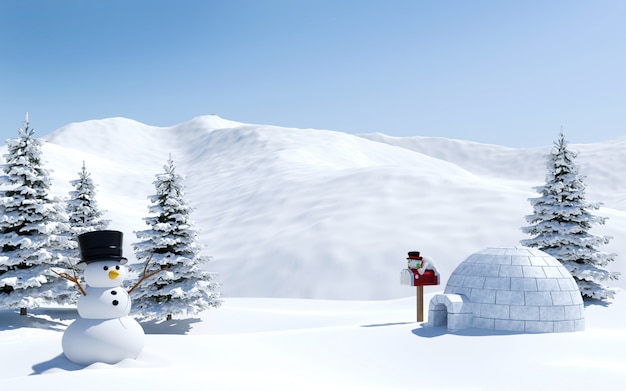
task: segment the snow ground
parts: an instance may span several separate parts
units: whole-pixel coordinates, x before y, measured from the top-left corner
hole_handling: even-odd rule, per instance
[[[580,333],[526,335],[473,330],[452,334],[415,323],[415,291],[399,284],[399,270],[405,266],[406,251],[418,250],[434,259],[444,283],[456,266],[471,253],[492,245],[518,245],[525,216],[532,211],[527,198],[536,196],[531,187],[542,184],[545,149],[518,150],[454,140],[415,138],[398,140],[379,135],[354,136],[332,131],[290,129],[238,123],[207,115],[172,128],[158,128],[119,118],[71,124],[49,136],[43,152],[52,170],[53,192],[65,198],[84,161],[98,187],[98,201],[114,228],[125,232],[125,255],[132,261],[133,231],[144,229],[149,195],[154,193],[153,181],[171,153],[178,172],[187,176],[187,191],[207,254],[214,257],[207,269],[218,272],[225,299],[223,307],[205,312],[193,320],[143,324],[148,334],[141,357],[112,366],[97,364],[83,369],[65,360],[60,346],[63,329],[77,316],[73,309],[37,309],[27,319],[7,310],[0,310],[1,389],[108,390],[112,388],[249,390],[312,389],[371,390],[418,389],[551,390],[622,389],[626,384],[626,299],[621,292],[610,306],[591,305],[586,308],[587,330]],[[581,172],[588,177],[588,200],[606,203],[598,213],[610,219],[595,232],[615,237],[604,250],[619,254],[610,270],[626,273],[626,178],[625,139],[571,147],[580,151]],[[427,299],[444,286],[426,288]],[[613,285],[626,288],[626,277]]]
[[[202,313],[199,318],[168,323],[143,324],[147,334],[145,348],[137,360],[127,360],[115,365],[95,364],[84,369],[70,362],[62,355],[61,344],[62,330],[76,315],[74,310],[38,309],[25,320],[15,312],[0,311],[0,346],[5,359],[0,369],[2,389],[63,391],[69,389],[109,390],[116,387],[162,390],[171,389],[202,390],[416,390],[565,390],[620,389],[626,386],[626,330],[626,298],[620,297],[609,306],[591,305],[586,308],[587,330],[578,333],[540,334],[491,333],[475,329],[453,334],[442,328],[431,328],[415,322],[415,297],[376,301],[350,301],[250,298],[227,298],[222,308]]]

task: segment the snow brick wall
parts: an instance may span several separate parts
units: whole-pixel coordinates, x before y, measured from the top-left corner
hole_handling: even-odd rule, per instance
[[[444,294],[435,295],[430,301],[429,310],[429,326],[447,326],[449,331],[456,331],[471,327],[496,330],[535,333],[584,331],[584,306],[582,297],[573,278],[557,259],[539,250],[525,247],[490,247],[471,255],[456,268],[449,278]]]

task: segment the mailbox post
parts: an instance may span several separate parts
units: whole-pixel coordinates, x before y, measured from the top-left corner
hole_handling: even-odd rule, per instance
[[[407,263],[409,267],[401,270],[401,285],[416,286],[417,318],[417,322],[424,322],[424,292],[423,287],[429,285],[440,285],[439,274],[432,262],[422,257],[418,251],[412,251],[408,253]]]
[[[424,301],[423,286],[416,286],[416,291],[417,313],[417,322],[423,322],[424,320]]]

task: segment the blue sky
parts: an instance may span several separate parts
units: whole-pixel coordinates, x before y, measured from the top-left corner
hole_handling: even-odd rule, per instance
[[[120,116],[159,126],[171,126],[208,113],[247,123],[336,130],[351,133],[380,132],[397,136],[430,136],[455,138],[514,147],[548,146],[557,138],[561,125],[571,143],[590,143],[626,136],[626,2],[601,0],[506,1],[424,0],[225,0],[221,1],[155,0],[4,0],[0,2],[0,130],[2,138],[15,137],[26,110],[37,135],[43,136],[71,122]]]

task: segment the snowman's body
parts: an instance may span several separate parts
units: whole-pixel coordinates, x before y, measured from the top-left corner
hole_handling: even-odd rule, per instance
[[[90,262],[85,267],[84,278],[88,286],[84,289],[86,294],[78,299],[77,307],[80,318],[76,319],[66,330],[63,336],[62,343],[63,350],[68,359],[78,364],[87,365],[97,362],[113,364],[128,358],[133,359],[137,358],[143,347],[144,341],[144,331],[137,321],[129,316],[131,301],[126,290],[121,287],[121,283],[124,277],[124,267],[116,260]]]
[[[62,341],[63,350],[67,358],[72,362],[83,365],[90,365],[97,362],[114,364],[126,359],[136,359],[143,348],[144,332],[140,325],[129,315],[121,318],[101,319],[88,319],[80,318],[75,320],[65,331]]]
[[[81,318],[90,319],[95,319],[116,318],[126,316],[130,313],[131,302],[128,293],[120,287],[108,288],[92,288],[90,287],[86,289],[87,295],[79,297],[77,305],[78,312]]]

